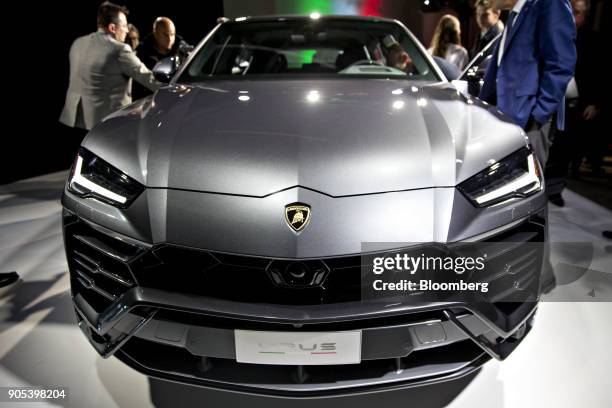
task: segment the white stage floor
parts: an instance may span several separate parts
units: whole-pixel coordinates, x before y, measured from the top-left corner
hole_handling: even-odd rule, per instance
[[[76,326],[69,294],[69,283],[61,235],[59,198],[63,187],[65,171],[6,185],[0,187],[0,272],[18,271],[23,281],[9,292],[0,287],[0,386],[57,386],[69,388],[70,399],[62,405],[77,407],[120,407],[248,406],[287,407],[288,400],[230,394],[149,379],[113,358],[106,360],[99,357]],[[348,397],[310,401],[296,400],[290,402],[292,408],[311,406],[319,408],[345,403],[349,406],[408,407],[478,407],[495,408],[561,407],[609,408],[612,404],[612,288],[601,279],[602,274],[612,273],[612,242],[601,237],[602,229],[612,230],[612,212],[570,191],[565,191],[565,208],[550,206],[550,237],[552,242],[580,242],[593,244],[593,259],[590,268],[600,272],[588,273],[576,282],[553,291],[552,297],[575,302],[543,302],[539,307],[534,328],[517,350],[505,362],[490,361],[475,375],[451,383],[359,397]],[[558,253],[552,257],[564,258],[566,254]],[[32,407],[50,404],[34,403]]]

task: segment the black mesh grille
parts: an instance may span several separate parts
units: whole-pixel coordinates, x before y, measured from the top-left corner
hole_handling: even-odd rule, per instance
[[[303,262],[321,262],[328,271],[321,285],[313,287],[286,287],[276,284],[274,274],[270,273],[280,263],[280,271],[288,261],[279,261],[274,259],[223,254],[167,245],[163,245],[153,251],[159,263],[147,268],[133,268],[134,274],[142,286],[177,292],[243,302],[281,304],[301,304],[305,305],[360,301],[362,293],[362,262],[365,258],[357,255]],[[527,222],[509,231],[490,239],[491,245],[488,270],[497,271],[487,278],[491,287],[487,300],[494,302],[504,299],[508,303],[508,297],[516,293],[522,296],[537,283],[541,262],[541,253],[534,253],[535,243],[544,241],[544,228],[536,223]],[[520,290],[514,290],[515,282],[520,283]],[[440,251],[432,246],[427,250]],[[421,254],[425,248],[417,248]],[[318,264],[311,264],[310,269],[314,268]],[[525,247],[525,242],[532,246]],[[494,247],[499,242],[499,248]]]
[[[274,262],[281,263],[282,270],[285,261],[254,257],[232,255],[189,249],[166,245],[154,249],[153,253],[160,263],[150,267],[134,268],[135,275],[142,286],[163,289],[168,291],[254,303],[299,304],[316,304],[349,301],[358,301],[360,297],[360,256],[322,260],[321,268],[329,270],[320,286],[308,287],[283,287],[276,284],[268,266]]]
[[[210,297],[234,301],[255,303],[313,305],[355,301],[361,301],[362,269],[362,256],[349,256],[299,261],[309,270],[321,270],[320,285],[291,287],[279,284],[274,273],[277,269],[281,271],[294,261],[226,254],[165,244],[154,246],[150,251],[110,236],[80,221],[66,226],[66,246],[74,285],[91,297],[100,308],[106,307],[127,289],[135,285],[178,293]],[[534,293],[533,288],[539,284],[539,273],[542,262],[541,251],[535,251],[535,242],[544,242],[544,228],[540,222],[526,222],[508,231],[489,239],[491,246],[489,251],[488,270],[495,270],[487,276],[491,288],[486,297],[486,301],[508,303],[515,295],[517,302],[524,301],[525,293]],[[390,255],[390,251],[380,255]]]

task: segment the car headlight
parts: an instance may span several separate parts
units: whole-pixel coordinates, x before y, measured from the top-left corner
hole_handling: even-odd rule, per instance
[[[117,207],[124,208],[128,207],[134,199],[144,191],[144,186],[98,157],[85,149],[81,148],[73,165],[68,183],[68,190],[73,193],[81,197],[93,197],[107,203]]]
[[[534,153],[529,148],[523,148],[468,179],[458,186],[459,190],[463,193],[477,206],[482,207],[501,202],[514,197],[526,197],[542,190],[543,186],[542,173]]]

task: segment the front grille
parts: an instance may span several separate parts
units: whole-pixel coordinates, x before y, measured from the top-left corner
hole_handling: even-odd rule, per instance
[[[305,287],[289,287],[277,285],[269,267],[281,261],[265,258],[233,255],[190,249],[163,244],[152,251],[159,263],[155,265],[133,270],[140,285],[174,292],[225,299],[235,301],[255,303],[298,304],[310,305],[351,301],[359,301],[361,280],[360,274],[361,258],[356,256],[320,260],[322,267],[329,269],[321,286]]]
[[[111,235],[107,232],[81,221],[66,224],[66,248],[72,274],[73,287],[87,299],[97,311],[103,310],[128,289],[136,285],[177,293],[209,297],[239,302],[293,305],[311,305],[358,301],[362,300],[362,288],[363,258],[359,256],[349,256],[302,261],[311,268],[321,267],[325,272],[320,285],[311,287],[279,285],[273,272],[280,261],[281,269],[288,261],[250,256],[234,255],[163,244],[148,249]],[[490,289],[484,300],[495,303],[508,303],[525,301],[529,294],[536,293],[543,256],[536,246],[544,240],[543,221],[535,219],[493,237],[484,242],[488,255],[487,275],[474,281],[489,281]],[[482,251],[483,241],[475,244]]]
[[[147,266],[132,269],[140,285],[175,292],[235,301],[254,303],[314,305],[356,301],[362,301],[363,271],[369,268],[363,268],[364,256],[348,256],[322,259],[308,262],[320,262],[328,271],[321,285],[312,287],[288,287],[277,284],[275,275],[270,273],[280,261],[270,258],[232,255],[169,245],[159,245],[151,253],[155,259],[146,262]],[[478,280],[489,282],[491,289],[485,300],[491,302],[510,302],[515,295],[518,301],[536,285],[542,260],[540,251],[535,251],[536,242],[544,242],[544,227],[537,222],[525,222],[511,230],[490,238],[486,247],[489,254],[487,271],[495,271],[484,279]],[[432,246],[418,248],[419,255],[423,250],[440,251],[438,247]],[[479,242],[476,250],[482,250],[483,242]],[[392,251],[379,255],[390,256]]]

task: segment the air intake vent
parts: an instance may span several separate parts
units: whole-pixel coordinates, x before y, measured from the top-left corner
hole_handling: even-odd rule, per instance
[[[114,237],[82,221],[66,226],[66,250],[70,266],[73,291],[80,294],[99,312],[103,311],[121,296],[126,290],[136,285],[129,263],[144,253],[145,249],[132,244],[118,237]]]

